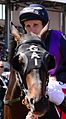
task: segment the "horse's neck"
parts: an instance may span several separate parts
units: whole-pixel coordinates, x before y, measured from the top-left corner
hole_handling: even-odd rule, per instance
[[[8,89],[6,95],[6,99],[10,99],[11,100],[13,96],[13,95],[16,85],[17,81],[16,83],[15,72],[12,68],[9,81]]]

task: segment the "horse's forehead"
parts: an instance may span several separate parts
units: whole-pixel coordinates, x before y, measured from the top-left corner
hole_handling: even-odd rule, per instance
[[[28,34],[23,34],[21,38],[22,43],[24,40],[36,40],[34,39],[38,40],[41,40],[41,38],[39,38],[36,34],[32,33],[26,33]]]
[[[39,46],[32,44],[34,45],[25,44],[27,45],[24,45],[20,46],[19,51],[18,49],[18,54],[20,54],[20,52],[24,53],[27,57],[30,64],[30,62],[34,62],[34,63],[31,64],[35,65],[35,62],[37,62],[38,60],[39,64],[41,59],[42,59],[43,55],[43,50],[42,52],[43,49]]]
[[[39,43],[39,45],[38,45],[34,43],[30,44],[29,43],[25,44],[23,44],[25,43],[21,44],[17,50],[19,51],[17,52],[23,52],[23,53],[27,52],[31,52],[31,53],[35,52],[39,52],[43,53],[44,51],[44,50]]]
[[[41,47],[40,51],[41,50],[43,49],[41,45],[42,45],[41,40],[38,36],[32,33],[26,33],[28,34],[23,34],[22,39],[20,41],[18,48],[18,50],[24,50],[29,49],[30,51],[34,49],[34,50],[38,49],[39,45]]]
[[[23,34],[21,37],[20,44],[24,43],[26,41],[32,41],[35,40],[33,41],[38,40],[36,41],[41,41],[41,38],[36,35],[32,33],[26,33],[28,34]]]

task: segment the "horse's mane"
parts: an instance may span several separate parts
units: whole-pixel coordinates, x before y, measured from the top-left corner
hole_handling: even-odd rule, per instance
[[[15,49],[17,45],[17,43],[14,39],[14,38],[13,36],[9,45],[9,60],[8,58],[10,65],[12,61],[12,59],[15,53]]]

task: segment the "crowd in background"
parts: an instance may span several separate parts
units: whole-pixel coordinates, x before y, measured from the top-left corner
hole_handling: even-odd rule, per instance
[[[5,68],[4,65],[5,67],[4,61],[0,60],[0,119],[3,119],[4,117],[3,118],[4,114],[3,116],[4,108],[4,98],[6,90],[7,90],[9,79],[6,74],[5,76],[4,73]]]
[[[3,26],[0,26],[0,119],[3,119],[4,117],[4,98],[8,85],[10,73],[10,66],[7,60],[8,59],[7,56],[8,58],[7,54],[8,56],[7,52],[6,48],[7,50],[6,45],[4,39],[4,31]]]

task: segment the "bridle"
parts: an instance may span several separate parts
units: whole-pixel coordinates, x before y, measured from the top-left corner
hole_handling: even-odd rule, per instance
[[[23,44],[23,47],[25,47],[24,44],[27,45],[25,46],[29,48],[26,48],[27,50],[26,49],[24,53],[27,57],[28,61],[26,69],[22,72],[23,74],[21,78],[19,73],[17,73],[17,74],[19,78],[17,78],[21,80],[18,80],[22,82],[19,84],[21,84],[20,88],[22,85],[22,88],[21,88],[23,91],[25,95],[25,97],[28,97],[28,90],[26,90],[26,89],[23,82],[25,79],[25,78],[29,72],[30,72],[34,69],[40,69],[41,66],[41,69],[45,71],[47,75],[46,76],[45,89],[46,89],[47,84],[48,86],[48,71],[46,62],[43,63],[43,61],[44,60],[46,55],[48,55],[46,50],[44,50],[44,45],[40,42],[42,41],[33,40],[31,41],[24,41],[22,45],[21,44],[21,48]],[[30,104],[33,109],[33,105],[35,104]],[[29,103],[32,103],[30,101],[29,99]],[[44,55],[44,59],[43,59],[43,55]],[[44,70],[43,68],[44,66]],[[44,95],[43,97],[45,97]]]
[[[29,39],[29,41],[25,41],[19,44],[19,45],[16,49],[15,55],[13,59],[13,64],[12,64],[14,68],[15,69],[16,69],[15,73],[16,79],[21,91],[21,95],[17,98],[10,100],[8,100],[4,99],[4,104],[9,105],[10,105],[18,101],[22,100],[27,97],[28,97],[28,90],[26,89],[23,81],[24,79],[31,70],[35,69],[39,69],[39,68],[45,67],[45,71],[47,74],[46,80],[45,83],[45,89],[48,84],[49,79],[48,78],[48,71],[46,61],[45,61],[48,55],[48,52],[44,49],[44,45],[40,42],[42,41],[34,40],[30,41]],[[20,69],[21,71],[20,66],[18,70],[18,65],[16,68],[16,64],[20,64],[18,62],[19,54],[20,56],[24,54],[25,54],[28,58],[27,57],[28,61],[28,64],[26,68],[23,68],[23,69],[21,72]],[[31,108],[31,111],[34,110],[34,104],[31,104],[31,102],[29,102],[31,106],[32,107],[26,106],[29,108]],[[42,65],[43,66],[41,67],[41,66],[40,61],[42,64]],[[29,67],[29,63],[33,65],[30,65],[30,67]],[[14,65],[14,64],[16,61],[17,63]],[[46,98],[47,99],[48,99],[47,95]],[[45,97],[45,96],[46,95],[42,96]],[[42,100],[44,100],[43,98]]]

